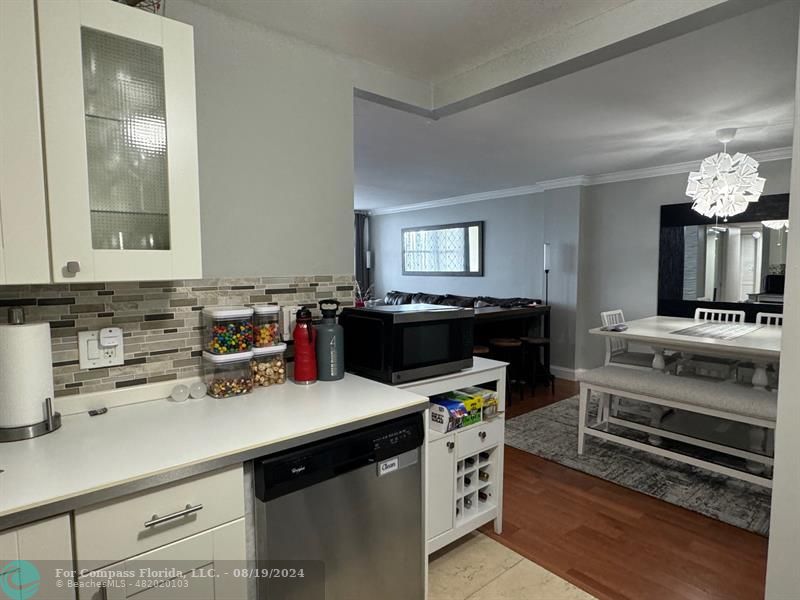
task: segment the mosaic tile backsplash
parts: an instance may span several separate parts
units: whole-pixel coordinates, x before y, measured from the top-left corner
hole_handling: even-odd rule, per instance
[[[0,286],[0,323],[7,321],[7,306],[23,306],[28,322],[49,321],[51,328],[54,380],[56,397],[108,390],[200,375],[201,369],[202,325],[201,310],[209,306],[268,304],[317,306],[319,300],[332,297],[340,300],[345,307],[353,304],[353,275],[318,275],[295,277],[260,277],[140,282],[88,283],[11,286]],[[84,330],[94,330],[110,326],[122,327],[124,334],[125,364],[114,367],[84,370],[79,369],[77,333]]]

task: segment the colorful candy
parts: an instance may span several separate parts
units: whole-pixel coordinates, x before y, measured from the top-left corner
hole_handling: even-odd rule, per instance
[[[210,335],[208,345],[208,351],[217,354],[223,354],[240,352],[244,352],[250,350],[253,344],[254,335],[251,322],[249,321],[234,321],[226,323],[216,322],[210,327]]]
[[[254,343],[256,347],[266,347],[280,343],[279,327],[277,322],[268,323],[257,325],[256,324],[254,336]]]

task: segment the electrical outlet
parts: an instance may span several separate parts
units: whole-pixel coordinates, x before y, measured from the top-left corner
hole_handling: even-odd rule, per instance
[[[124,364],[123,334],[121,328],[105,328],[98,331],[91,331],[79,332],[78,336],[79,348],[79,361],[81,369],[90,369]]]

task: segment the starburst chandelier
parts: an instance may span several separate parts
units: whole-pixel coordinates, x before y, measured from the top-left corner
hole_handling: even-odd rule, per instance
[[[775,230],[780,230],[784,229],[784,228],[788,230],[789,226],[789,219],[785,220],[765,220],[760,223],[766,227]]]
[[[758,176],[758,162],[751,157],[742,153],[736,153],[733,157],[727,153],[727,143],[733,140],[737,130],[732,128],[717,130],[717,138],[723,145],[723,151],[706,158],[701,162],[700,170],[689,174],[686,195],[694,200],[692,209],[705,216],[712,218],[725,218],[744,212],[752,202],[757,202],[763,191],[765,179]]]

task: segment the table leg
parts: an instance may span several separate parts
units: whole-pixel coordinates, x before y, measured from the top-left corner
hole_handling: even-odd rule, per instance
[[[768,384],[767,367],[767,363],[755,363],[755,367],[752,379],[752,384],[754,388],[759,389],[766,389]]]
[[[751,427],[749,434],[749,448],[751,452],[758,453],[764,453],[766,450],[767,430],[765,428],[757,427]],[[762,474],[766,469],[766,465],[753,461],[746,461],[746,469],[750,472],[756,474]]]
[[[666,364],[664,356],[664,348],[659,348],[653,347],[654,355],[652,366],[653,369],[659,371],[664,372],[666,368]]]
[[[663,348],[653,347],[654,355],[652,369],[665,373],[666,365]],[[663,408],[655,405],[651,405],[650,410],[650,426],[656,428],[660,428],[662,418],[665,412]],[[663,440],[660,436],[652,434],[648,436],[648,440],[652,445],[660,446]]]

